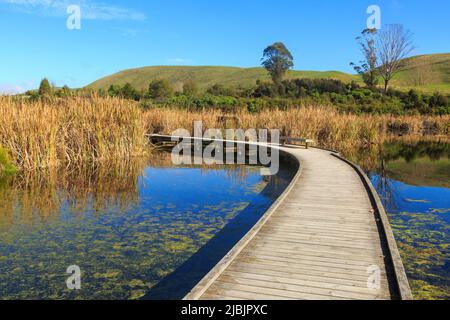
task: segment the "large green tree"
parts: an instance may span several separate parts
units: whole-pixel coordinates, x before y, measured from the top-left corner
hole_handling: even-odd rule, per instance
[[[294,65],[293,60],[293,56],[284,44],[280,42],[276,42],[265,49],[263,53],[262,64],[264,67],[270,74],[274,83],[278,84],[282,81],[284,76],[288,70],[293,68]]]
[[[51,96],[52,94],[52,88],[48,79],[45,78],[41,80],[40,86],[38,92],[39,95],[42,96]]]

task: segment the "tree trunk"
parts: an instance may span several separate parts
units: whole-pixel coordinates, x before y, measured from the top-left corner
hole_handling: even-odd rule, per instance
[[[385,79],[384,82],[384,92],[386,95],[387,92],[389,80]]]

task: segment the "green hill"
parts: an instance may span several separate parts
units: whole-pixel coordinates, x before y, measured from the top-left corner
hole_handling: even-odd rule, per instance
[[[156,66],[154,67],[146,67],[126,70],[98,80],[88,86],[88,88],[99,89],[106,89],[112,84],[123,85],[128,82],[134,87],[139,89],[148,88],[149,83],[153,80],[158,79],[168,79],[175,88],[180,89],[186,81],[191,80],[197,83],[199,87],[204,89],[215,84],[221,84],[228,87],[238,87],[236,86],[249,87],[256,84],[256,80],[271,80],[266,70],[262,68],[212,67],[214,66],[201,66],[197,67],[183,66]],[[288,78],[329,78],[341,80],[347,82],[360,79],[356,76],[337,71],[320,72],[316,71],[289,71]]]
[[[450,53],[444,53],[442,54],[421,55],[406,59],[405,60],[406,67],[404,71],[400,72],[393,80],[392,86],[403,88],[415,88],[425,92],[441,91],[450,94]]]
[[[128,82],[134,87],[140,89],[146,89],[151,81],[157,79],[168,79],[176,89],[180,91],[184,83],[189,80],[196,82],[200,88],[204,89],[215,84],[221,84],[228,87],[249,87],[255,84],[257,80],[271,80],[264,68],[247,68],[204,66],[154,66],[125,70],[98,80],[86,87],[93,89],[107,89],[111,84],[123,85]],[[440,91],[450,94],[450,54],[446,53],[412,57],[405,60],[406,66],[405,70],[398,74],[391,84],[399,89],[415,88],[419,90],[429,92]],[[360,76],[337,71],[290,71],[287,78],[319,78],[336,79],[346,82],[356,81],[361,82]]]

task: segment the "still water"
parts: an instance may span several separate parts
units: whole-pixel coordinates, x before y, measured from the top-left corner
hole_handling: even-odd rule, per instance
[[[254,224],[285,188],[291,179],[292,172],[280,172],[276,177],[261,177],[258,166],[190,167],[172,167],[168,154],[156,153],[149,159],[140,159],[127,164],[98,166],[73,171],[69,169],[37,176],[21,174],[0,183],[0,299],[178,299],[183,297],[225,254]],[[81,268],[81,290],[68,290],[66,282],[70,275],[65,272],[72,264]]]
[[[450,293],[450,163],[450,143],[441,141],[428,142],[424,141],[413,142],[398,141],[386,143],[382,146],[353,156],[353,160],[360,163],[367,171],[382,200],[388,214],[413,293],[415,299],[450,299]]]
[[[20,174],[0,182],[0,299],[178,299],[184,296],[254,224],[285,188],[292,177],[292,172],[281,172],[276,177],[264,178],[259,174],[259,167],[245,166],[211,167],[172,167],[168,154],[158,153],[147,159],[139,159],[127,164],[111,164],[74,170],[67,169],[37,176]],[[450,144],[446,142],[415,142],[395,141],[370,149],[349,151],[346,156],[357,162],[367,171],[387,210],[415,299],[450,299],[450,251],[449,247],[450,201]],[[67,267],[77,264],[81,269],[81,290],[73,291],[66,289]]]

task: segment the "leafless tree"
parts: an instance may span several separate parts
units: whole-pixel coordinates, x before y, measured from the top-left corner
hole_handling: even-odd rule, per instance
[[[391,25],[388,25],[378,32],[377,43],[377,50],[378,60],[380,65],[379,70],[380,74],[384,81],[384,90],[387,91],[389,83],[395,74],[396,74],[404,68],[404,60],[414,49],[413,41],[412,40],[413,36],[411,32],[407,30],[401,25],[395,24]]]

